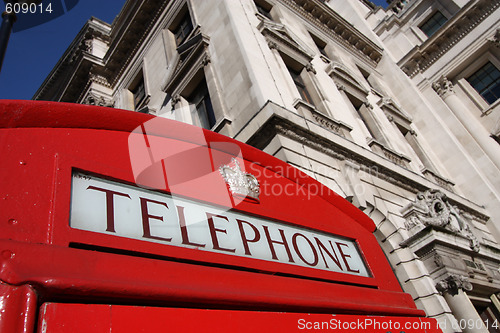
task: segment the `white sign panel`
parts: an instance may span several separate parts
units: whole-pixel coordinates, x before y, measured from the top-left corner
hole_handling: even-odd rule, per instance
[[[370,276],[354,241],[341,237],[260,218],[194,201],[115,182],[80,173],[73,173],[70,225],[73,228],[163,244],[196,249],[300,266],[361,276]]]

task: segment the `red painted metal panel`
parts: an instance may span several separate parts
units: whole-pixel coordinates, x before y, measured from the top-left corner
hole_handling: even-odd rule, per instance
[[[260,332],[264,333],[316,331],[358,332],[362,331],[374,333],[399,332],[414,333],[435,333],[440,332],[436,320],[424,318],[362,316],[352,315],[328,315],[299,313],[217,310],[174,308],[159,308],[109,305],[63,304],[49,303],[43,305],[39,328],[39,333],[83,333],[94,332],[99,333],[184,332],[228,332],[249,333]]]
[[[0,332],[11,332],[15,333],[28,332],[33,332],[34,326],[35,326],[37,306],[37,297],[33,288],[27,285],[21,286],[12,286],[0,282]],[[10,259],[15,254],[4,249],[1,254],[4,258]]]

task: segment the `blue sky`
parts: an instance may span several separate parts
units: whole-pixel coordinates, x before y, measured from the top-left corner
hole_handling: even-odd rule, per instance
[[[12,33],[0,74],[0,99],[31,99],[34,94],[88,19],[93,16],[105,21],[111,23],[124,4],[126,0],[80,0],[76,6],[65,14],[53,20],[26,30]],[[52,1],[43,0],[44,4]]]
[[[65,14],[53,20],[26,30],[15,32],[11,35],[3,65],[0,74],[0,99],[31,99],[64,52],[88,19],[93,16],[111,24],[126,0],[80,0],[76,6]],[[386,0],[372,0],[376,5],[386,6]],[[52,1],[43,0],[44,4]]]

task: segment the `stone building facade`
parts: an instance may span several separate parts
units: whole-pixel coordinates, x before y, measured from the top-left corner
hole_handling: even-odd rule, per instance
[[[376,235],[404,290],[412,295],[418,307],[442,323],[444,332],[487,332],[476,322],[499,319],[500,263],[500,0],[393,0],[385,10],[366,0],[169,0],[128,0],[112,25],[93,18],[88,21],[35,95],[33,99],[92,104],[144,112],[204,127],[252,145],[293,165],[349,200],[373,219],[377,226]]]

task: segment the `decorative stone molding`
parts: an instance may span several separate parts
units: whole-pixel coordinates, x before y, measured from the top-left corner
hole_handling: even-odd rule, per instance
[[[443,177],[439,175],[435,172],[431,170],[427,169],[423,169],[425,170],[422,170],[422,174],[428,179],[434,182],[444,188],[452,192],[454,191],[453,185],[454,186],[455,185],[452,181]],[[411,133],[413,134],[411,135],[417,135],[415,134]]]
[[[93,49],[93,39],[88,39],[84,41],[84,51],[89,52],[87,53],[92,53]]]
[[[408,168],[411,161],[409,158],[392,150],[376,140],[371,137],[368,142],[369,147],[375,152],[383,156],[395,164],[405,168]]]
[[[339,83],[336,83],[336,86],[339,91],[345,91],[346,89],[347,88],[343,85]]]
[[[327,67],[325,71],[332,78],[336,85],[339,90],[348,91],[362,101],[366,100],[366,97],[369,93],[369,91],[363,87],[359,81],[352,72],[352,71],[342,64],[338,62],[332,61]]]
[[[438,190],[429,190],[424,192],[419,192],[416,197],[415,201],[403,209],[403,217],[406,219],[405,224],[406,229],[411,233],[415,234],[426,226],[441,228],[468,239],[470,248],[475,252],[479,252],[480,248],[480,244],[475,236],[472,232],[466,214],[461,213],[458,208],[450,204],[446,195]]]
[[[90,105],[106,107],[113,107],[114,103],[109,99],[108,99],[103,96],[99,96],[91,92],[90,91],[83,101],[83,104]]]
[[[441,76],[441,78],[437,81],[432,84],[432,88],[437,92],[439,96],[443,98],[447,96],[449,94],[454,92],[453,87],[454,89],[453,83],[447,78],[443,76]]]
[[[112,87],[111,86],[106,77],[103,76],[98,74],[91,73],[89,76],[89,79],[91,82],[99,84],[108,88]]]
[[[283,135],[293,139],[298,142],[306,144],[307,143],[312,147],[319,151],[336,158],[340,160],[344,160],[344,157],[336,152],[332,149],[327,147],[322,146],[319,142],[308,142],[307,138],[297,134],[294,130],[285,126],[276,123],[276,132]]]
[[[389,3],[387,10],[391,10],[395,13],[398,14],[402,12],[405,8],[407,5],[408,1],[406,0],[390,0]]]
[[[276,49],[274,50],[279,50],[278,44],[276,42],[272,41],[268,41],[268,46],[271,50]]]
[[[316,70],[315,69],[312,64],[313,63],[308,63],[305,67],[305,68],[308,72],[312,72],[313,74],[317,74]]]
[[[495,47],[500,48],[500,28],[496,30],[495,35],[487,39],[495,46]]]
[[[480,0],[476,2],[468,2],[472,5],[464,5],[463,9],[452,18],[437,32],[433,36],[429,38],[421,45],[416,47],[410,52],[398,63],[400,67],[409,77],[413,77],[417,74],[425,71],[443,55],[472,31],[476,27],[494,12],[500,5],[500,1],[484,0]]]
[[[278,23],[266,21],[262,21],[258,27],[259,30],[266,39],[269,47],[280,51],[291,57],[300,63],[305,67],[313,68],[310,63],[314,56],[314,52],[307,47],[303,42],[283,25]]]
[[[207,54],[209,53],[205,54],[202,60],[202,62],[201,60],[203,66],[207,66],[210,62],[211,64],[211,59],[209,54]]]
[[[172,96],[171,101],[171,103],[172,111],[176,110],[175,109],[175,105],[181,101],[181,97],[180,94],[175,94],[177,95]]]
[[[459,290],[461,289],[465,291],[471,291],[473,288],[472,284],[468,281],[467,277],[462,276],[460,275],[452,274],[445,279],[441,281],[436,284],[436,288],[441,294],[448,293],[453,296],[458,294]]]
[[[182,44],[176,49],[180,56],[176,58],[177,63],[173,65],[174,69],[169,76],[164,79],[165,84],[162,87],[163,90],[172,96],[180,93],[184,89],[188,82],[199,69],[207,65],[211,60],[208,48],[211,39],[206,35],[202,33],[200,28],[198,25],[191,34],[189,39]]]
[[[376,104],[382,109],[384,113],[391,122],[395,120],[399,120],[400,122],[405,124],[409,126],[411,124],[412,120],[411,116],[407,113],[403,111],[399,105],[391,98],[385,97],[380,99]]]
[[[443,259],[440,255],[436,253],[433,258],[433,260],[436,266],[439,267],[444,267],[444,264]]]
[[[375,65],[379,62],[382,56],[382,49],[368,38],[352,26],[347,24],[343,18],[328,6],[321,1],[311,0],[283,0],[283,3],[287,5],[301,15],[309,22],[325,33],[333,38],[346,47],[352,50]]]
[[[107,58],[107,67],[112,68],[112,72],[110,76],[110,81],[114,87],[123,74],[156,24],[167,6],[171,3],[167,1],[144,0],[146,1],[133,1],[127,2],[120,12],[124,14],[119,15],[113,23],[113,31],[120,33],[111,34],[112,38],[110,42],[110,46],[111,52],[108,52]],[[127,35],[130,38],[122,38]]]
[[[85,25],[77,36],[74,41],[57,64],[54,69],[33,97],[34,100],[50,100],[59,101],[63,100],[67,101],[82,102],[89,88],[89,74],[93,68],[97,67],[102,68],[101,59],[97,57],[88,55],[92,50],[93,40],[97,39],[109,45],[110,37],[111,25],[92,17]],[[71,75],[66,74],[71,73]]]

